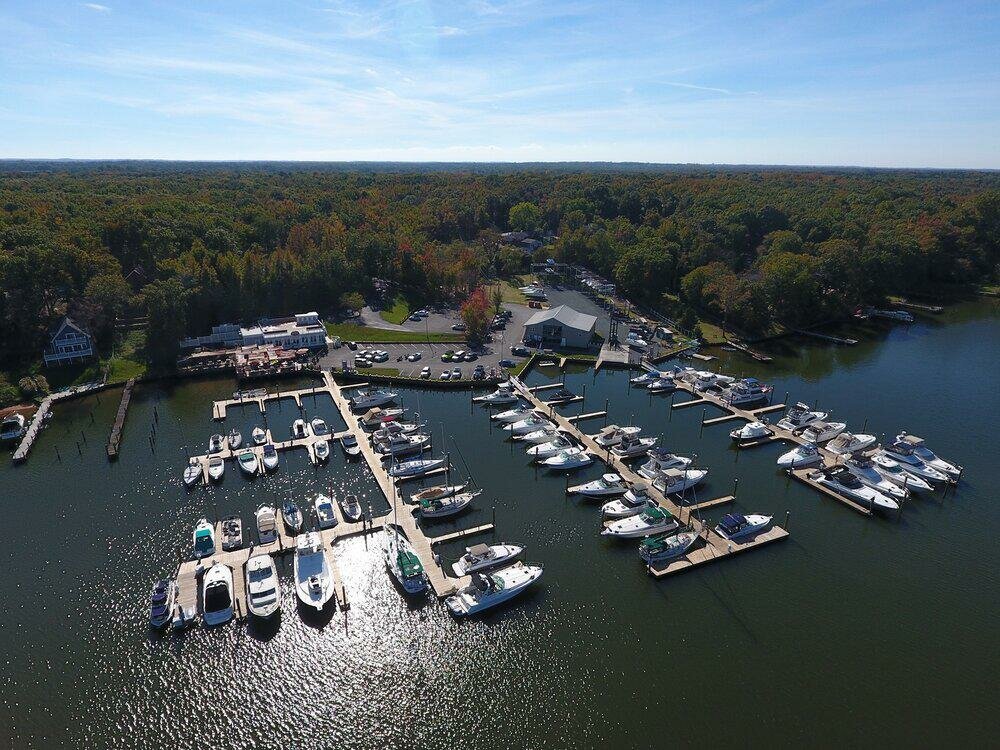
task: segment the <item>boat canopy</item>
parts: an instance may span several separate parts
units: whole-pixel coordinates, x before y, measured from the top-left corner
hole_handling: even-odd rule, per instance
[[[719,524],[726,533],[733,533],[746,526],[748,522],[742,514],[731,513],[733,514],[727,514],[720,520]]]
[[[397,559],[398,565],[404,577],[411,577],[419,575],[424,572],[422,566],[418,558],[412,551],[398,551]]]
[[[477,544],[467,549],[468,554],[477,557],[482,557],[488,555],[490,552],[490,547],[485,544]]]

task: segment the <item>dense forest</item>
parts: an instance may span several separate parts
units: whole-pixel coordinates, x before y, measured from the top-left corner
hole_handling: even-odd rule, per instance
[[[38,361],[48,327],[64,312],[74,315],[107,343],[117,319],[148,315],[148,357],[168,361],[183,333],[206,331],[212,323],[315,308],[328,315],[372,293],[373,278],[385,279],[419,302],[460,301],[487,277],[518,272],[523,262],[520,250],[499,243],[499,233],[516,227],[550,239],[538,254],[583,264],[610,278],[632,299],[689,318],[708,317],[753,335],[779,325],[805,325],[893,294],[932,293],[941,287],[995,282],[1000,244],[1000,174],[984,172],[933,172],[574,165],[555,166],[334,165],[5,162],[0,167],[0,355],[7,373]]]

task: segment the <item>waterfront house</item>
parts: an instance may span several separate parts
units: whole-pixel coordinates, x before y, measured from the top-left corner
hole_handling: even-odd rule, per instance
[[[64,316],[55,327],[51,330],[49,343],[43,351],[43,359],[46,366],[88,361],[95,354],[93,337],[85,330],[68,316]]]

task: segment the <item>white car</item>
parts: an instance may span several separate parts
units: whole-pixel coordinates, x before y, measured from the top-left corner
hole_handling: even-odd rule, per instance
[[[430,368],[425,366],[422,370],[420,374],[420,379],[429,379],[431,373]]]
[[[452,379],[462,379],[462,369],[457,367],[452,369],[451,376]]]
[[[455,361],[462,361],[466,353],[465,350],[458,350],[453,353],[452,360]]]
[[[440,380],[449,380],[451,376],[449,371],[446,369],[439,376]]]
[[[389,355],[387,351],[382,350],[375,353],[372,358],[374,362],[385,362],[389,360]]]
[[[405,359],[410,362],[414,362],[418,361],[423,357],[421,352],[410,353]]]
[[[422,318],[428,317],[431,313],[427,310],[425,309],[421,309],[415,312],[416,315]]]

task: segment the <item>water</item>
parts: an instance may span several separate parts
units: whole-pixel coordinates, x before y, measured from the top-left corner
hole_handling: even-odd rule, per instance
[[[625,372],[570,371],[568,387],[587,393],[586,412],[610,406],[612,422],[636,422],[711,470],[700,499],[729,494],[739,477],[737,504],[707,512],[713,520],[731,508],[789,516],[790,540],[657,582],[644,574],[633,545],[599,539],[597,505],[566,498],[564,479],[531,469],[519,447],[505,443],[466,394],[406,391],[406,406],[418,410],[462,470],[467,464],[486,491],[475,509],[456,522],[439,522],[435,533],[492,521],[494,504],[499,539],[525,543],[527,559],[545,564],[543,582],[515,605],[476,621],[455,622],[435,603],[406,603],[389,579],[375,542],[357,538],[339,543],[337,554],[352,607],[321,622],[304,622],[294,607],[289,561],[278,563],[284,582],[282,620],[268,631],[234,624],[211,632],[199,627],[180,637],[151,635],[145,622],[148,586],[173,570],[199,516],[240,512],[248,523],[257,504],[290,496],[304,502],[319,490],[355,491],[379,510],[387,507],[363,465],[347,463],[336,449],[327,467],[311,467],[304,452],[283,454],[280,472],[248,483],[232,465],[220,486],[186,493],[180,479],[186,450],[202,452],[212,431],[211,401],[233,391],[231,381],[201,381],[136,389],[119,461],[109,465],[102,453],[119,395],[113,392],[61,405],[25,466],[0,466],[7,536],[4,616],[0,621],[2,736],[11,747],[276,747],[489,747],[648,746],[697,743],[766,745],[833,744],[985,745],[992,737],[985,698],[995,692],[1000,653],[996,645],[998,545],[993,424],[999,409],[1000,314],[995,302],[968,303],[907,328],[875,324],[843,331],[864,340],[856,348],[779,341],[773,363],[757,364],[727,353],[711,367],[764,378],[793,400],[815,401],[854,428],[891,435],[901,428],[924,437],[947,458],[966,465],[966,476],[955,494],[913,499],[898,522],[860,516],[775,471],[780,444],[735,452],[725,423],[700,430],[701,406],[668,412],[668,399],[629,389]],[[268,423],[279,432],[297,415],[292,401],[268,405]],[[343,428],[328,397],[303,400],[308,413]],[[248,433],[260,416],[250,407],[232,410],[226,424]],[[575,483],[601,474],[597,464],[572,476]],[[457,542],[441,549],[450,560],[463,551]],[[157,412],[155,451],[147,442]]]

